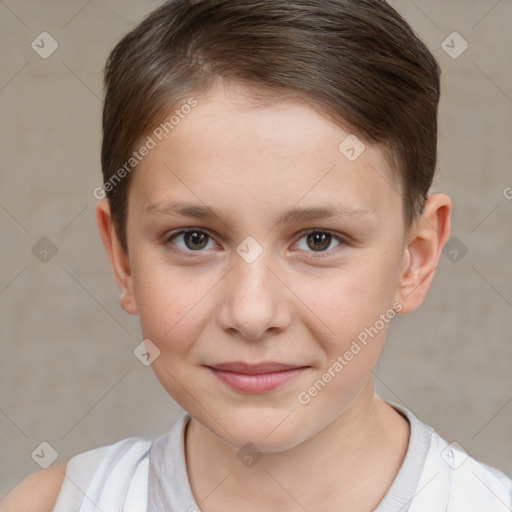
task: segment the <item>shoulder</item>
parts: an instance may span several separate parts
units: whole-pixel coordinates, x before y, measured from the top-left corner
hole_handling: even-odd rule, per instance
[[[0,512],[50,512],[55,504],[64,480],[67,466],[65,462],[30,475],[20,482],[0,503]]]
[[[448,512],[457,512],[463,510],[467,512],[490,510],[494,512],[508,511],[512,510],[512,479],[499,470],[480,462],[470,455],[457,443],[449,443],[433,431],[432,438],[432,449],[429,455],[438,461],[436,465],[446,473],[449,485],[449,501]]]
[[[98,505],[100,510],[106,510],[113,503],[121,503],[137,473],[144,474],[151,445],[151,441],[139,438],[131,437],[113,444],[97,448],[81,453],[70,459],[67,465],[66,476],[56,502],[54,512],[71,512],[79,510],[85,498]],[[134,481],[140,486],[140,478]],[[110,505],[105,506],[105,499]],[[142,487],[146,484],[143,480]]]
[[[450,497],[450,504],[454,510],[458,509],[471,511],[476,510],[510,511],[512,507],[512,480],[502,472],[479,461],[468,455],[464,450],[457,447],[452,447],[453,455],[452,460],[454,465],[452,469],[453,475]]]
[[[446,512],[510,512],[512,508],[512,479],[502,472],[477,460],[469,454],[458,443],[445,440],[431,427],[420,420],[408,409],[396,404],[391,404],[406,415],[411,425],[411,433],[409,447],[406,457],[407,467],[403,466],[402,470],[406,471],[408,480],[414,482],[413,491],[407,490],[410,505],[409,512],[430,512],[434,510],[442,510]]]
[[[0,512],[47,512],[64,510],[68,512],[79,509],[85,495],[81,490],[90,490],[93,494],[101,489],[101,485],[95,485],[95,482],[99,484],[111,475],[117,484],[122,485],[118,477],[133,470],[142,459],[149,452],[151,441],[139,438],[131,437],[112,444],[92,449],[74,456],[67,463],[54,465],[47,469],[28,476],[9,493],[0,503]]]

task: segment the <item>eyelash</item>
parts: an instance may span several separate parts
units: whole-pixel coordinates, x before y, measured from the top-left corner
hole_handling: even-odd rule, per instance
[[[320,258],[330,256],[337,249],[342,246],[349,246],[350,244],[348,240],[328,230],[316,228],[302,231],[299,238],[295,243],[297,243],[308,235],[317,233],[330,235],[332,239],[338,241],[339,245],[333,249],[331,249],[324,251],[315,251],[311,250],[306,252],[312,253],[315,258]],[[179,236],[192,232],[196,232],[204,234],[211,240],[215,239],[206,231],[202,229],[192,227],[167,234],[164,238],[163,244],[167,246],[174,251],[190,255],[199,254],[206,251],[202,249],[194,251],[189,249],[185,250],[177,247],[172,242],[172,240]]]

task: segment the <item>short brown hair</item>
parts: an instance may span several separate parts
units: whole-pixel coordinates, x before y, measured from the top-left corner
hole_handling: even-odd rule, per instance
[[[435,171],[437,156],[437,114],[440,92],[440,69],[436,60],[402,17],[384,0],[170,0],[154,11],[120,41],[109,56],[105,72],[106,93],[103,114],[102,171],[105,185],[129,159],[140,140],[162,121],[164,115],[190,95],[207,91],[218,79],[245,86],[271,97],[289,93],[298,94],[365,141],[381,144],[393,171],[400,179],[406,227],[421,214]],[[130,173],[106,190],[118,236],[123,247],[127,251],[126,231],[127,201]]]

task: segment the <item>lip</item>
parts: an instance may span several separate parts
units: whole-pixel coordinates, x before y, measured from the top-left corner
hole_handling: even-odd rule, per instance
[[[285,364],[272,361],[255,364],[251,364],[243,362],[232,362],[216,364],[208,367],[216,377],[229,386],[237,391],[254,394],[268,392],[276,389],[291,381],[309,367],[307,366]]]

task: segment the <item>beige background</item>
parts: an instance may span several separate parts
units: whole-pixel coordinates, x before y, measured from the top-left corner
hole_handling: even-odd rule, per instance
[[[160,2],[145,0],[40,0],[0,0],[0,112],[1,181],[0,198],[1,257],[0,280],[0,497],[28,473],[39,469],[30,454],[43,440],[53,445],[62,461],[77,453],[131,436],[155,437],[169,429],[181,411],[159,385],[150,368],[144,367],[132,354],[141,339],[137,318],[128,317],[119,306],[119,296],[95,223],[93,189],[101,184],[99,160],[102,67],[113,44]],[[440,164],[435,189],[448,192],[454,199],[453,233],[469,250],[456,264],[443,255],[429,298],[420,310],[396,321],[376,375],[378,393],[410,408],[448,440],[455,440],[476,457],[512,475],[512,268],[512,202],[504,194],[512,184],[512,65],[512,4],[510,0],[395,0],[391,3],[406,17],[436,55],[444,71],[440,124]],[[48,31],[60,46],[48,59],[42,59],[30,46],[42,31]],[[457,60],[449,56],[440,45],[452,31],[458,31],[470,46]],[[38,260],[32,249],[43,236],[51,240],[58,252],[46,262]]]

